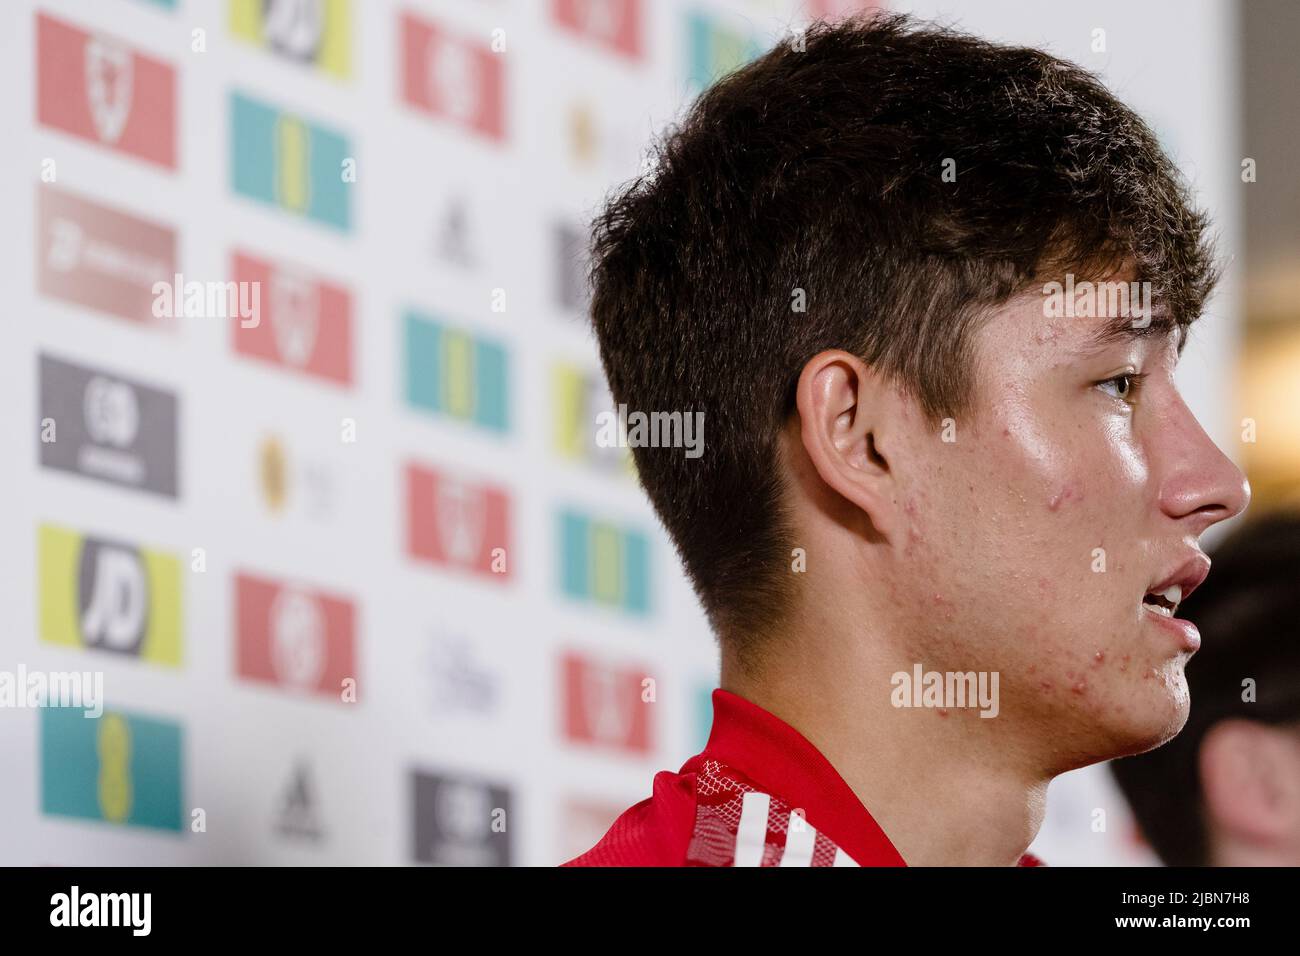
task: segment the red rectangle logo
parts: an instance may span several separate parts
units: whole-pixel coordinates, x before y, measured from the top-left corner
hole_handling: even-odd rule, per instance
[[[239,573],[235,577],[237,636],[236,671],[241,678],[273,684],[304,693],[316,694],[339,701],[356,699],[355,607],[349,600],[317,590]]]
[[[510,580],[510,505],[508,493],[487,483],[465,481],[429,467],[409,463],[406,469],[406,493],[408,520],[407,549],[412,558],[484,575],[504,582]]]
[[[82,198],[48,185],[38,185],[37,247],[36,251],[37,287],[42,294],[133,321],[170,326],[173,320],[154,316],[154,282],[173,282],[177,257],[177,242],[174,230]]]
[[[239,251],[232,254],[232,270],[235,283],[256,283],[259,290],[260,314],[255,325],[238,316],[232,319],[234,349],[239,354],[260,359],[319,378],[347,385],[352,383],[352,297],[345,288],[283,263],[274,263]]]
[[[641,56],[642,9],[640,0],[552,0],[552,13],[556,22],[587,40],[633,59]]]
[[[89,33],[47,15],[37,14],[37,116],[40,123],[173,170],[176,166],[176,73],[171,65],[136,51],[112,37]]]
[[[645,674],[640,668],[593,662],[577,652],[563,654],[561,661],[563,728],[564,737],[573,742],[604,747],[639,754],[648,754],[652,746],[649,710],[654,704],[643,699]]]
[[[503,59],[486,44],[453,35],[431,22],[405,12],[401,17],[401,52],[400,79],[404,101],[415,108],[442,118],[496,141],[505,141],[504,76]]]

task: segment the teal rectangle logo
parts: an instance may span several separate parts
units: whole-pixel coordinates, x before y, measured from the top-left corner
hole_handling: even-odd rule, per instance
[[[182,830],[182,731],[178,723],[107,709],[99,719],[84,718],[81,709],[43,708],[41,715],[41,807],[45,814],[174,831]]]
[[[691,10],[686,15],[688,77],[688,90],[693,95],[697,95],[726,74],[744,65],[761,54],[762,47],[753,35],[733,27],[711,14],[700,10]]]
[[[509,429],[508,396],[508,359],[506,349],[497,342],[447,325],[414,312],[407,312],[404,318],[406,400],[413,407],[464,421],[487,430],[504,433]]]
[[[230,159],[232,188],[236,193],[344,231],[351,229],[351,181],[345,178],[354,167],[354,155],[345,136],[234,91],[230,97],[231,143]]]
[[[644,616],[650,613],[649,580],[649,541],[643,533],[591,518],[576,511],[565,509],[559,513],[560,589],[567,597],[614,607],[629,613]]]

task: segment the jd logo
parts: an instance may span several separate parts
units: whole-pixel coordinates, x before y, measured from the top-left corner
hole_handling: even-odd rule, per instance
[[[94,441],[100,444],[109,444],[119,447],[127,447],[135,441],[139,424],[139,408],[134,390],[125,383],[97,376],[87,382],[83,396],[83,412],[87,430]]]
[[[277,675],[284,683],[300,688],[314,688],[319,682],[326,666],[325,653],[326,623],[320,606],[310,595],[291,589],[284,589],[276,597],[270,609],[270,630],[272,665]]]
[[[310,360],[315,347],[318,332],[320,308],[317,283],[279,268],[272,277],[272,329],[280,356],[287,363],[294,366],[304,366]]]
[[[324,19],[321,0],[263,0],[264,30],[273,49],[295,59],[311,62],[315,59],[320,48],[324,30]]]
[[[99,137],[108,144],[115,144],[121,136],[131,112],[133,97],[133,71],[132,56],[129,50],[110,40],[96,37],[90,39],[85,46],[85,72],[88,102],[93,122]]]
[[[132,547],[86,538],[81,549],[78,579],[78,600],[82,638],[86,646],[130,655],[139,654],[147,629],[148,590],[144,564],[138,550]]]

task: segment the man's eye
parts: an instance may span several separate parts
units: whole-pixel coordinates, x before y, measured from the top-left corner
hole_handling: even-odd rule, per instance
[[[1102,390],[1116,398],[1131,404],[1135,401],[1139,388],[1142,376],[1136,373],[1122,373],[1096,384]]]

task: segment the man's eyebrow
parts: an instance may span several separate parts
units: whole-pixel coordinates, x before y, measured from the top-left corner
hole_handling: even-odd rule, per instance
[[[1113,318],[1089,338],[1081,351],[1091,354],[1102,350],[1118,343],[1125,343],[1144,338],[1167,338],[1174,335],[1177,339],[1177,350],[1180,356],[1187,340],[1186,324],[1175,321],[1165,313],[1159,316],[1152,316],[1149,323],[1140,323],[1126,315]]]

